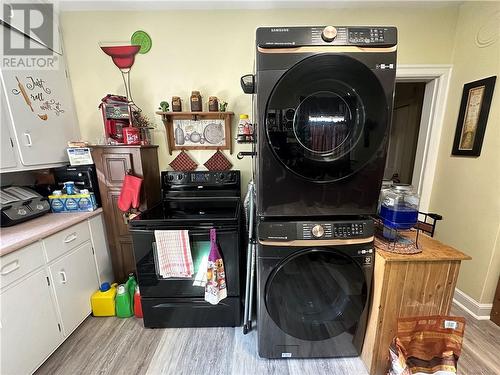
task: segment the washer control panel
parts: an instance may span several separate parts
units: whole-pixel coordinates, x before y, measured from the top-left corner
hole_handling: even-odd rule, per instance
[[[360,218],[359,220],[331,221],[297,221],[285,222],[261,221],[258,226],[259,237],[261,240],[276,241],[311,240],[354,239],[371,237],[374,233],[373,220],[366,218]]]
[[[353,238],[368,237],[365,228],[368,224],[360,220],[359,222],[333,222],[321,223],[307,222],[299,224],[302,237],[301,239],[346,239]]]

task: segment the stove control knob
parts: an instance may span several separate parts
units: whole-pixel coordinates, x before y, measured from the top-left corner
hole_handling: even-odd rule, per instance
[[[174,177],[173,175],[168,175],[168,179],[169,181],[173,181]]]
[[[328,26],[324,28],[321,35],[322,39],[326,42],[331,42],[336,38],[337,34],[337,30],[335,27],[331,26]]]
[[[183,178],[183,174],[181,173],[177,175],[178,180],[182,180]]]
[[[323,237],[323,236],[325,232],[324,227],[321,225],[318,224],[314,226],[311,231],[313,236],[316,238],[318,238]]]
[[[219,179],[222,180],[224,180],[225,176],[225,174],[224,173],[220,173],[219,175]]]

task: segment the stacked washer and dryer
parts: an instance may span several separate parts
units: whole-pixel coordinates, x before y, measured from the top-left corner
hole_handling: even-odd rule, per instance
[[[395,27],[267,27],[256,29],[256,71],[255,78],[257,137],[255,168],[257,229],[257,322],[259,356],[267,358],[357,356],[361,352],[369,309],[374,258],[373,223],[369,216],[375,214],[384,168],[392,110],[396,68],[397,31]]]

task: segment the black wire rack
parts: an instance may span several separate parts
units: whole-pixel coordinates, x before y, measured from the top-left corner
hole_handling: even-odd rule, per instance
[[[411,229],[391,229],[393,232],[392,238],[387,238],[384,234],[384,226],[382,221],[378,216],[374,216],[373,218],[375,226],[375,241],[378,248],[391,252],[403,254],[412,254],[419,253],[422,251],[419,247],[418,241],[420,232],[422,232],[432,237],[434,236],[436,226],[438,221],[442,220],[442,216],[435,213],[427,213],[419,211],[418,220],[416,224]]]

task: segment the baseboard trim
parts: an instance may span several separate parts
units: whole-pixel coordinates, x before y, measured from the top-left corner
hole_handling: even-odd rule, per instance
[[[456,287],[454,295],[453,302],[463,309],[471,315],[477,320],[489,320],[493,304],[483,304],[478,302],[474,299]]]

